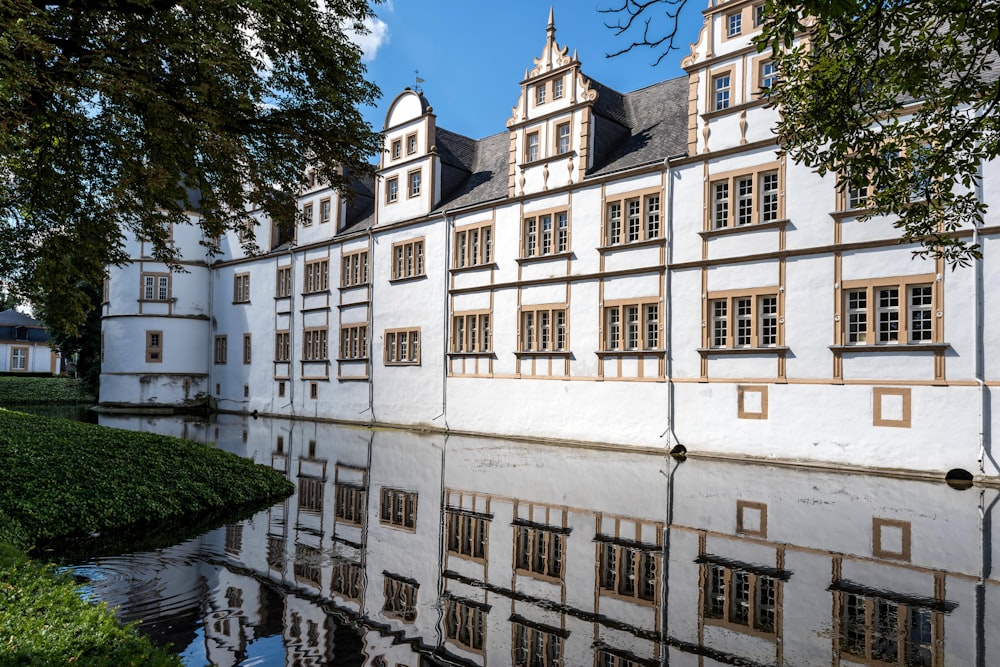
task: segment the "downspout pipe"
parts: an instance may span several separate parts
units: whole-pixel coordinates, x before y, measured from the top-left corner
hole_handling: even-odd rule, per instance
[[[375,247],[374,223],[367,231],[368,241],[368,303],[366,321],[368,343],[367,347],[368,355],[368,410],[370,414],[370,420],[372,424],[377,423],[375,411],[374,390],[374,351],[373,346],[375,338],[373,313],[374,305]]]
[[[978,459],[979,473],[985,476],[988,423],[987,389],[985,379],[984,308],[984,284],[983,249],[980,247],[980,256],[973,260],[974,288],[975,302],[974,306],[975,364],[975,380],[978,386],[979,403],[978,408]],[[977,164],[977,177],[975,183],[976,198],[979,203],[983,203],[983,188],[982,184],[983,174],[982,161]],[[979,225],[973,225],[973,246],[980,246]]]
[[[444,417],[444,426],[446,433],[449,429],[447,418],[447,408],[449,349],[449,343],[450,329],[449,324],[450,302],[450,289],[451,245],[455,224],[455,220],[448,210],[444,210],[441,214],[444,232],[444,256],[445,278],[443,285],[442,330],[443,334],[442,343],[442,382],[441,413],[434,420]]]
[[[666,245],[665,272],[665,316],[664,331],[665,369],[667,384],[667,447],[672,447],[680,445],[680,441],[675,432],[675,390],[672,371],[672,314],[673,310],[672,287],[672,272],[674,239],[673,218],[673,172],[671,164],[672,160],[679,159],[687,156],[687,151],[680,154],[664,158],[663,163],[666,174],[666,200],[664,210],[666,218],[665,223]]]

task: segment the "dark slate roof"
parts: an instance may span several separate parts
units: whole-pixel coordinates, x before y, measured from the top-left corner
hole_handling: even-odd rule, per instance
[[[443,198],[436,210],[459,208],[477,203],[506,198],[508,185],[509,133],[505,131],[474,142],[474,156],[469,173],[463,182],[448,196]]]
[[[625,106],[624,97],[621,93],[593,79],[590,79],[590,87],[598,93],[598,97],[593,108],[594,113],[613,121],[624,127],[629,127],[629,120],[627,111]]]
[[[443,164],[466,170],[471,172],[474,162],[476,141],[467,137],[442,128],[436,128],[435,132],[436,150]]]
[[[0,312],[0,326],[13,326],[36,327],[43,328],[44,326],[41,322],[27,315],[21,313],[12,308],[4,311]]]
[[[50,340],[50,335],[41,322],[27,315],[20,313],[13,309],[0,312],[0,341],[21,342],[34,342],[43,343]]]
[[[627,117],[628,135],[621,138],[617,145],[605,146],[597,153],[589,176],[602,175],[684,154],[687,147],[687,112],[688,80],[686,76],[658,83],[623,96],[623,102]],[[602,129],[598,119],[596,130],[600,133]]]

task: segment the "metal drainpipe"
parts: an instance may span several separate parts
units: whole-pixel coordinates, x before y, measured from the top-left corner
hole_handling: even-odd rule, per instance
[[[371,423],[377,423],[374,406],[374,365],[373,360],[374,356],[373,345],[374,341],[373,316],[374,301],[375,267],[374,261],[375,257],[374,246],[375,241],[374,224],[368,230],[368,248],[369,264],[368,287],[369,295],[366,321],[368,340],[368,397],[369,405],[368,410],[371,416]]]
[[[442,330],[443,334],[442,345],[443,354],[442,397],[442,411],[439,417],[444,417],[445,431],[449,430],[447,415],[447,401],[449,334],[449,318],[450,260],[451,240],[454,224],[454,218],[449,217],[449,213],[446,209],[442,214],[445,238],[444,243],[444,270],[445,274],[443,307],[442,312],[443,325]]]
[[[975,320],[975,379],[979,389],[979,409],[978,460],[980,474],[985,476],[986,437],[987,429],[986,390],[984,366],[984,309],[982,248],[980,248],[980,257],[974,260]],[[982,179],[982,161],[977,166],[977,176],[975,189],[977,200],[980,204],[983,200]],[[980,241],[978,224],[973,226],[973,245],[979,245]]]
[[[295,357],[293,352],[295,336],[294,322],[295,302],[295,284],[294,277],[296,273],[294,247],[295,249],[294,236],[293,240],[289,241],[288,253],[290,261],[290,267],[291,281],[289,287],[290,292],[289,327],[289,356],[288,354],[289,379],[288,383],[289,389],[289,404],[291,417],[295,415],[294,390],[295,384],[294,375]],[[293,229],[293,235],[296,233]]]
[[[675,405],[674,386],[672,374],[672,342],[671,338],[673,305],[672,298],[672,275],[671,268],[673,256],[673,176],[670,160],[687,156],[687,152],[665,158],[663,162],[667,177],[666,203],[663,208],[666,217],[665,226],[667,252],[665,270],[665,325],[664,336],[665,358],[665,370],[667,378],[667,402],[668,420],[667,431],[668,439],[667,446],[681,444],[675,432]]]

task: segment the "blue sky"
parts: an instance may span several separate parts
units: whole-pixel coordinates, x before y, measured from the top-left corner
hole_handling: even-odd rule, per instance
[[[622,0],[507,0],[503,2],[484,0],[390,0],[374,7],[378,17],[371,34],[363,40],[369,77],[383,90],[378,107],[365,110],[365,116],[376,129],[381,129],[388,105],[405,86],[414,86],[417,69],[424,82],[420,84],[437,117],[438,126],[478,139],[505,130],[505,123],[518,99],[520,81],[544,48],[549,7],[554,8],[557,43],[577,52],[585,74],[621,92],[630,92],[659,81],[682,75],[680,60],[689,53],[688,44],[698,38],[705,1],[690,0],[683,11],[679,42],[682,48],[667,55],[658,66],[651,65],[659,54],[647,49],[609,59],[604,56],[631,43],[604,26],[616,18],[597,11]]]

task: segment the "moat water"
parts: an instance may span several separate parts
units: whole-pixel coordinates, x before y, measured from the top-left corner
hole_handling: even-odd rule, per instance
[[[186,665],[388,665],[548,665],[618,667],[637,665],[957,665],[991,666],[1000,660],[1000,583],[994,571],[998,490],[976,487],[960,490],[939,482],[696,459],[682,461],[656,454],[388,430],[370,430],[302,421],[221,416],[211,418],[101,416],[102,425],[159,432],[206,442],[272,467],[296,484],[294,496],[245,520],[232,522],[166,548],[85,559],[70,566],[90,596],[115,608],[122,621],[133,621],[156,642],[170,643]]]

